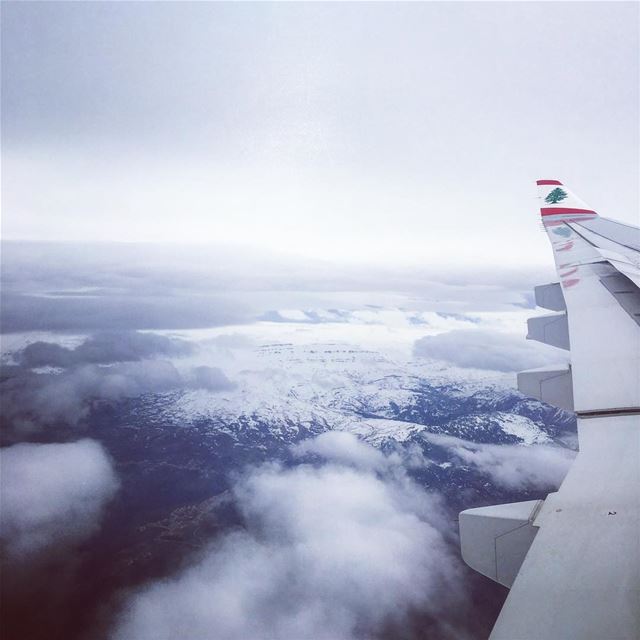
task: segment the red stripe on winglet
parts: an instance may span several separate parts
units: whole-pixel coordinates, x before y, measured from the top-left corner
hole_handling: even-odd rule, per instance
[[[557,208],[541,208],[541,215],[544,216],[560,214],[583,214],[598,215],[595,211],[583,209],[571,208],[555,207]]]
[[[538,185],[562,185],[561,181],[555,180],[537,180],[536,183]]]

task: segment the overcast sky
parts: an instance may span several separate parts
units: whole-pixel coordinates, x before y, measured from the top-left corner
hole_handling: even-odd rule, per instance
[[[602,214],[636,223],[639,205],[638,3],[311,3],[6,3],[2,6],[2,86],[3,238],[12,239],[239,243],[314,257],[372,262],[549,263],[551,254],[538,224],[534,182],[539,177],[562,179]]]

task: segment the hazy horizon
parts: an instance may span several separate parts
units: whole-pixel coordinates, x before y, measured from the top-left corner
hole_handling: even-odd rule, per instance
[[[559,177],[601,213],[627,222],[635,221],[639,205],[637,3],[421,3],[395,4],[195,3],[35,3],[3,2],[2,182],[3,238],[25,240],[219,243],[342,262],[401,264],[544,264],[549,252],[538,224],[535,179]]]

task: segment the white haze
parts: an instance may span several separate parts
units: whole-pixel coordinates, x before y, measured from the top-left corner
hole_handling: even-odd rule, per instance
[[[537,230],[536,178],[558,178],[568,183],[601,213],[633,223],[638,209],[638,3],[454,2],[378,3],[62,2],[40,3],[7,2],[3,7],[2,33],[3,47],[3,233],[11,239],[182,242],[239,244],[340,261],[399,263],[542,264],[549,258],[546,240]]]
[[[177,637],[218,640],[303,640],[347,640],[378,635],[382,630],[406,623],[412,611],[420,610],[446,620],[445,611],[466,606],[457,554],[447,541],[448,524],[436,495],[427,493],[410,480],[401,468],[389,462],[387,472],[376,473],[385,456],[349,434],[325,434],[297,451],[318,454],[326,461],[322,464],[304,464],[288,470],[272,463],[251,470],[234,485],[233,494],[247,524],[246,530],[228,534],[209,549],[195,565],[175,577],[152,585],[132,596],[113,636],[118,640],[170,640]],[[440,624],[439,638],[464,638],[464,631]]]
[[[535,488],[544,488],[559,487],[576,455],[573,449],[551,444],[539,444],[528,446],[520,444],[508,445],[480,444],[449,436],[433,434],[424,434],[424,439],[447,447],[460,464],[468,465],[474,467],[480,472],[488,476],[495,485],[514,490],[525,490]]]
[[[102,446],[93,440],[85,439],[76,442],[63,444],[19,444],[0,449],[2,486],[1,491],[1,540],[10,560],[24,561],[51,549],[66,549],[88,537],[98,529],[104,508],[117,491],[119,484],[110,460]]]

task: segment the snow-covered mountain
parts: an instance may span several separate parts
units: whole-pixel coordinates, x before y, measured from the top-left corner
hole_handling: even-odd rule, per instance
[[[332,429],[350,431],[378,446],[388,440],[405,441],[409,435],[422,432],[445,434],[480,443],[540,444],[549,442],[572,427],[573,419],[569,414],[522,396],[513,388],[514,376],[496,372],[464,370],[423,359],[393,360],[380,351],[342,343],[313,343],[308,344],[270,343],[253,348],[236,367],[233,377],[236,388],[222,393],[197,390],[172,395],[159,405],[167,418],[186,425],[206,421],[212,431],[220,431],[241,439],[249,437],[252,430],[264,430],[266,425],[272,436],[284,442],[294,442],[306,433]]]

